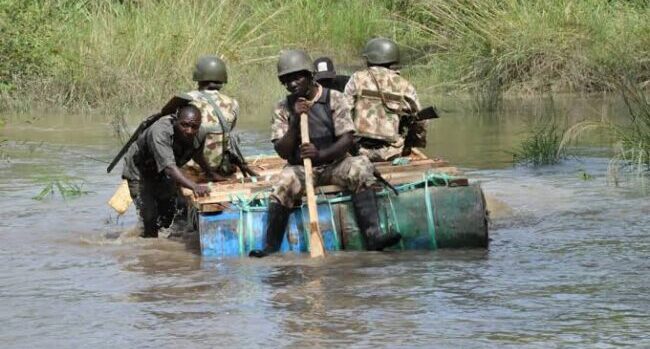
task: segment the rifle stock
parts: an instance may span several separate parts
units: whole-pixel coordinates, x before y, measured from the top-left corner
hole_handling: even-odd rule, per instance
[[[167,104],[161,109],[161,111],[148,117],[142,121],[138,127],[133,133],[129,139],[124,145],[113,160],[111,162],[107,168],[107,173],[110,173],[112,170],[136,140],[142,132],[163,116],[174,113],[177,109],[191,101],[191,97],[184,95],[178,95],[169,100]]]
[[[432,105],[421,110],[414,116],[413,121],[414,122],[416,122],[431,119],[435,119],[439,118],[437,111]]]
[[[110,173],[113,169],[130,147],[137,139],[142,132],[152,124],[164,115],[161,113],[157,113],[148,117],[141,123],[121,149],[116,156],[111,162],[107,168],[107,173]]]

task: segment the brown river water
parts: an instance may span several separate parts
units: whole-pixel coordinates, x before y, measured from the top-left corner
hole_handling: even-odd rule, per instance
[[[428,155],[443,157],[464,170],[471,179],[480,182],[491,204],[491,243],[488,250],[448,250],[389,253],[336,253],[318,261],[303,257],[273,257],[261,260],[202,258],[192,244],[166,239],[141,239],[135,235],[136,217],[133,209],[118,219],[106,203],[119,181],[120,166],[108,176],[104,169],[118,148],[108,117],[97,115],[41,115],[26,116],[3,115],[9,121],[0,132],[0,268],[0,348],[156,348],[273,347],[538,348],[650,348],[650,192],[646,178],[620,173],[615,182],[608,173],[609,153],[606,140],[596,135],[584,140],[575,151],[581,155],[544,168],[514,167],[507,151],[514,148],[537,117],[546,113],[538,102],[512,101],[504,113],[483,116],[462,110],[467,101],[441,103],[443,117],[431,124]],[[621,105],[603,98],[572,97],[555,100],[555,107],[571,121],[622,114]],[[244,113],[239,124],[246,155],[268,152],[269,116],[250,118]],[[58,193],[41,201],[32,200],[52,178],[67,178],[89,192],[81,197],[63,200]]]

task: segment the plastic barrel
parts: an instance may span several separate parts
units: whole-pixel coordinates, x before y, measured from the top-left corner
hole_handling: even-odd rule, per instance
[[[403,240],[392,249],[425,249],[471,247],[488,247],[488,231],[486,206],[481,188],[477,185],[450,187],[420,186],[401,192],[398,196],[385,192],[378,195],[378,208],[382,232],[394,231],[402,234]],[[265,207],[249,207],[241,209],[234,205],[232,209],[216,213],[203,213],[199,215],[199,228],[201,251],[204,256],[234,257],[247,255],[250,250],[264,248],[265,232],[268,219]],[[352,203],[348,195],[321,200],[318,206],[319,224],[323,237],[325,250],[364,250],[365,244],[357,226]],[[281,252],[303,253],[308,251],[308,220],[307,207],[294,209],[290,217],[287,232],[281,246]]]

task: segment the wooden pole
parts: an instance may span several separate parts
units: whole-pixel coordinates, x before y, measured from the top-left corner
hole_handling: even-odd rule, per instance
[[[310,255],[312,257],[321,257],[325,254],[323,246],[323,242],[318,223],[318,217],[316,201],[314,189],[312,164],[311,159],[305,157],[304,162],[305,182],[309,215],[310,239],[309,237]],[[302,113],[300,117],[301,138],[302,144],[310,143],[308,121],[308,116],[306,113]]]

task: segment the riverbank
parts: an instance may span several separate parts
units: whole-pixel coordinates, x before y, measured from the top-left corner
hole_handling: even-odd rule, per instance
[[[427,0],[376,0],[333,2],[288,0],[272,2],[249,0],[212,3],[188,0],[174,1],[111,1],[79,3],[74,1],[24,1],[8,0],[0,11],[3,61],[0,65],[0,110],[25,111],[56,106],[65,109],[118,111],[148,108],[162,103],[174,93],[192,88],[191,70],[196,57],[206,53],[220,53],[229,64],[230,81],[227,89],[244,103],[260,104],[259,98],[281,94],[274,74],[276,54],[284,47],[307,48],[313,56],[331,55],[339,66],[349,71],[362,66],[359,55],[366,39],[379,35],[394,38],[403,48],[403,72],[421,91],[471,95],[476,109],[490,110],[498,107],[503,94],[533,94],[566,91],[573,92],[592,92],[612,89],[609,77],[624,72],[643,84],[650,80],[650,6],[644,1],[488,1],[478,2]]]

